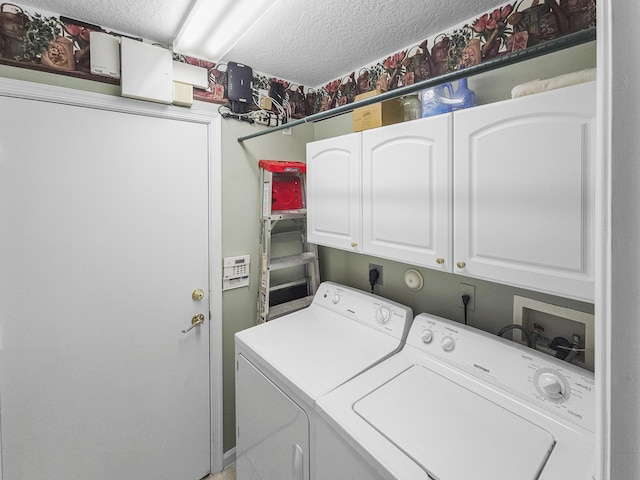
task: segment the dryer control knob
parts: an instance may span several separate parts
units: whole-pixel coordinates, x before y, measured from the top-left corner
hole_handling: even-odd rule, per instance
[[[551,372],[545,372],[540,375],[538,379],[538,383],[544,395],[552,399],[560,399],[564,397],[566,393],[566,389],[565,384],[558,374]]]
[[[391,318],[391,310],[387,307],[381,307],[377,309],[376,314],[376,321],[382,324],[386,324]]]
[[[442,349],[446,352],[450,352],[454,350],[455,346],[455,342],[453,338],[447,336],[443,338],[441,343]]]
[[[341,298],[339,294],[338,293],[334,293],[331,299],[331,300],[333,304],[338,304]]]
[[[431,343],[433,339],[433,334],[432,330],[427,329],[422,332],[421,337],[422,341],[426,344]]]

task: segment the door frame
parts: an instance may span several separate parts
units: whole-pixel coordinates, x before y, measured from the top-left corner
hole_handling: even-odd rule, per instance
[[[221,119],[217,111],[217,106],[197,101],[191,109],[169,105],[165,105],[61,87],[10,79],[0,78],[0,96],[55,103],[115,112],[197,123],[206,125],[208,133],[209,170],[208,186],[209,208],[209,238],[210,336],[209,341],[210,357],[210,410],[211,428],[210,463],[211,473],[217,473],[223,469],[222,404],[223,371],[222,366],[222,273],[221,204],[221,162],[222,158],[221,137]],[[0,480],[2,479],[1,458],[0,454]]]

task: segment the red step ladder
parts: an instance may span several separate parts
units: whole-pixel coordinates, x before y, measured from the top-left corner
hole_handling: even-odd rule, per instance
[[[260,263],[261,277],[258,304],[258,324],[307,307],[311,303],[320,283],[317,245],[307,243],[306,227],[306,164],[299,162],[268,160],[259,160],[263,189],[261,214]]]

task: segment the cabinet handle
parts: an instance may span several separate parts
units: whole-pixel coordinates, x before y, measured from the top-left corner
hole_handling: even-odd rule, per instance
[[[445,259],[440,257],[441,258],[437,258],[436,261],[437,264],[441,265],[445,263]]]
[[[465,268],[466,264],[464,261],[458,261],[460,262],[456,262],[458,263],[456,264],[458,268],[463,269],[461,268]]]
[[[358,246],[357,242],[352,242],[351,245],[352,248],[356,248]]]

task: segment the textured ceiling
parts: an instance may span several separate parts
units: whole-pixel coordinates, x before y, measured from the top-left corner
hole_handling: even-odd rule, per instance
[[[383,57],[420,42],[428,37],[504,3],[499,0],[349,0],[280,0],[279,4],[268,13],[226,56],[226,60],[241,61],[258,71],[276,74],[282,78],[310,86],[317,86],[345,75],[357,68],[371,63]]]
[[[25,7],[29,6],[89,23],[98,25],[107,30],[111,30],[137,37],[140,37],[170,46],[177,35],[180,27],[191,7],[193,0],[46,0],[16,0],[17,4]]]
[[[485,12],[506,2],[498,0],[349,0],[281,0],[236,45],[223,60],[241,62],[251,66],[254,70],[308,86],[318,86],[349,73],[360,66],[366,65]],[[99,25],[109,30],[113,30],[170,45],[176,36],[193,0],[48,0],[27,0],[17,3]]]

